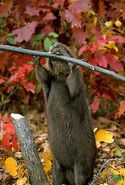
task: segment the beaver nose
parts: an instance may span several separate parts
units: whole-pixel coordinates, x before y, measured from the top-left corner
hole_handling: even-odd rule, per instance
[[[53,46],[53,47],[58,48],[62,47],[61,46],[61,43],[57,42],[59,43],[55,43]]]
[[[58,52],[58,49],[60,49],[61,48],[61,43],[56,43],[49,48],[49,53],[53,53],[54,54],[54,53],[56,54],[56,52]],[[55,52],[55,51],[57,51]]]

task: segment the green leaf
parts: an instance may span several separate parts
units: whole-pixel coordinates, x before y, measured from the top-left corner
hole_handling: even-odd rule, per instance
[[[52,45],[56,43],[57,41],[58,43],[58,40],[54,38],[55,39],[51,39],[51,41]]]
[[[58,36],[58,34],[54,32],[50,32],[49,35],[50,36],[54,37],[55,38],[59,37]]]
[[[35,76],[35,73],[34,72],[30,72],[28,76],[29,81],[32,82]]]
[[[41,84],[39,84],[36,86],[36,90],[35,91],[37,94],[40,93],[40,92],[42,88]]]
[[[0,19],[0,27],[1,29],[6,27],[7,23],[7,21],[5,19],[1,18]]]
[[[45,51],[48,51],[50,47],[52,44],[51,40],[50,39],[46,37],[44,40],[44,47]]]
[[[119,182],[119,181],[124,179],[124,177],[120,175],[118,175],[112,174],[112,178],[115,182]]]
[[[125,152],[123,152],[122,155],[125,160]]]
[[[42,41],[44,37],[44,35],[40,34],[38,34],[34,36],[34,40],[37,41]]]
[[[15,44],[15,41],[13,37],[7,37],[6,40],[9,44]]]
[[[122,152],[119,150],[117,150],[114,155],[114,156],[118,157],[122,157]]]

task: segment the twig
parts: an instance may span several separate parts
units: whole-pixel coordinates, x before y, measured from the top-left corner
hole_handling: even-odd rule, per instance
[[[102,166],[94,177],[93,180],[87,185],[93,185],[100,175],[101,173],[106,167],[108,163],[114,161],[123,160],[123,158],[111,158],[107,160],[103,163],[103,165]]]
[[[125,77],[119,75],[113,71],[112,71],[105,69],[104,69],[100,67],[94,66],[82,60],[69,57],[63,56],[53,55],[49,53],[45,52],[38,51],[34,50],[26,49],[20,47],[16,47],[7,45],[0,45],[0,50],[3,51],[8,51],[15,52],[27,55],[36,56],[47,58],[57,59],[61,61],[70,62],[71,64],[71,62],[87,68],[93,71],[97,71],[102,73],[107,74],[117,79],[121,80],[125,82]]]
[[[12,113],[11,115],[15,129],[16,129],[16,131],[23,156],[26,162],[26,163],[29,173],[31,184],[32,185],[49,185],[47,178],[44,171],[38,154],[34,141],[32,137],[31,131],[28,126],[28,123],[25,117],[24,117],[19,114]]]

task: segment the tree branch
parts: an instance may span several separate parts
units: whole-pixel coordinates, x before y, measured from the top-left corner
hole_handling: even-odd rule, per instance
[[[18,138],[19,144],[20,144],[22,153],[24,158],[26,162],[26,163],[29,173],[31,184],[32,185],[49,185],[46,174],[45,173],[43,169],[43,167],[40,160],[36,147],[32,136],[31,131],[28,126],[28,122],[27,122],[26,118],[19,114],[12,113],[11,116]]]
[[[111,159],[107,159],[103,164],[97,173],[94,177],[93,180],[87,185],[93,185],[97,180],[102,172],[107,166],[107,164],[113,162],[111,161],[116,161],[123,160],[123,158],[109,158]]]
[[[7,51],[19,53],[23,54],[28,55],[39,57],[50,58],[62,61],[68,62],[72,63],[71,62],[87,68],[93,71],[97,71],[111,76],[117,79],[121,80],[125,82],[125,77],[119,75],[113,71],[108,70],[100,67],[94,66],[82,60],[69,57],[63,56],[53,55],[47,52],[43,52],[34,50],[26,49],[20,47],[16,47],[7,45],[0,45],[0,50],[3,51]]]

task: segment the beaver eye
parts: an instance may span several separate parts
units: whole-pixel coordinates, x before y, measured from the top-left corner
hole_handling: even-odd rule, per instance
[[[58,48],[56,49],[61,48],[61,44],[59,43],[55,43],[54,46],[54,48]]]

